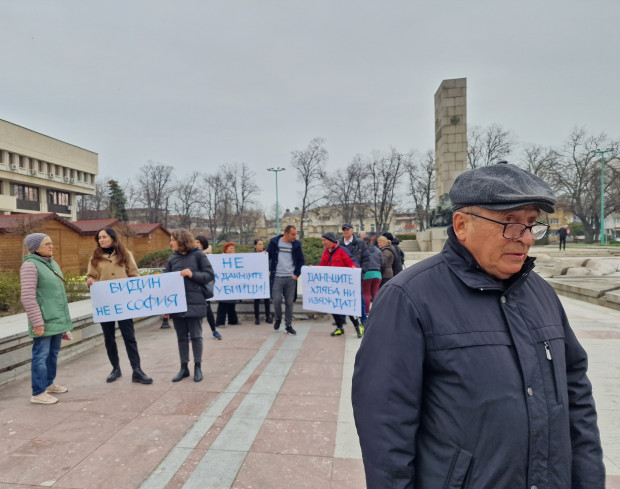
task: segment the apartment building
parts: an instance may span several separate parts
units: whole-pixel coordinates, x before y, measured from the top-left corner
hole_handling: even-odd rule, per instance
[[[81,195],[93,195],[95,191],[95,178],[98,173],[98,154],[71,144],[0,119],[0,214],[35,214],[52,212],[70,220],[76,220],[76,196]]]

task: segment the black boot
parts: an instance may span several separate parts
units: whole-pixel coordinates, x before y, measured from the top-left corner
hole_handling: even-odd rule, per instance
[[[106,380],[108,383],[113,382],[123,375],[121,373],[120,367],[116,366],[115,368],[114,366],[112,371],[108,376]]]
[[[133,383],[151,384],[153,382],[152,378],[148,377],[141,369],[140,367],[137,367],[133,369],[132,380]]]
[[[179,372],[172,380],[172,382],[176,382],[180,381],[184,378],[189,376],[190,375],[187,363],[181,363],[181,368]]]
[[[268,315],[266,315],[266,323],[271,324],[273,323],[273,319],[272,316]]]
[[[201,363],[199,362],[195,362],[194,377],[194,381],[196,382],[200,382],[202,379],[203,381],[203,375],[201,369]]]

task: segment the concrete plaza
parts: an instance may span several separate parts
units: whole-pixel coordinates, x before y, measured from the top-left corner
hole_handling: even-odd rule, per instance
[[[250,321],[221,330],[223,341],[211,341],[209,329],[205,329],[204,380],[196,384],[191,377],[175,384],[170,381],[179,368],[174,329],[159,329],[159,322],[136,331],[144,370],[155,379],[152,385],[134,384],[123,347],[121,351],[123,377],[110,385],[104,381],[111,368],[102,345],[73,358],[59,361],[58,382],[71,388],[68,393],[59,395],[60,403],[50,406],[30,405],[30,378],[26,376],[0,387],[1,434],[0,439],[0,489],[36,487],[75,489],[173,488],[234,489],[359,489],[365,487],[363,467],[350,405],[350,393],[354,356],[360,343],[350,326],[345,337],[331,338],[331,318],[320,321],[300,321],[294,324],[299,334],[295,337],[276,332],[267,324],[256,326]],[[617,385],[620,372],[620,312],[572,299],[562,298],[574,329],[590,355],[590,375],[599,412],[609,489],[620,489],[620,390]]]

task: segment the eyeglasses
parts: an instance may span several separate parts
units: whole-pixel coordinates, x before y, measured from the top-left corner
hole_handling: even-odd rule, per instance
[[[503,237],[507,239],[516,240],[523,236],[526,230],[529,230],[535,240],[538,240],[544,237],[550,225],[544,223],[538,222],[530,226],[519,223],[509,223],[497,221],[492,219],[469,212],[464,213],[499,224],[504,226],[503,233]]]
[[[47,242],[49,243],[41,243],[41,246],[46,246],[50,247],[54,245],[53,244],[52,242]]]

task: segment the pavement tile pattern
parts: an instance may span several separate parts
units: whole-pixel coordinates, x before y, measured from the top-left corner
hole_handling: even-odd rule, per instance
[[[155,379],[152,385],[133,384],[128,361],[120,346],[122,377],[112,384],[104,381],[111,368],[102,345],[75,358],[60,361],[57,383],[69,386],[70,392],[58,395],[60,402],[53,406],[30,405],[30,377],[24,377],[0,387],[0,489],[51,487],[70,489],[193,489],[291,489],[359,489],[365,487],[363,467],[350,404],[350,394],[354,357],[360,342],[350,327],[344,337],[331,338],[331,320],[296,322],[297,337],[274,331],[269,324],[254,326],[251,322],[222,329],[223,341],[212,341],[206,333],[202,383],[194,383],[191,376],[176,384],[170,381],[179,369],[175,330],[161,330],[158,323],[137,331],[144,371]],[[561,297],[575,331],[590,355],[590,373],[599,412],[609,489],[620,489],[620,312]]]

